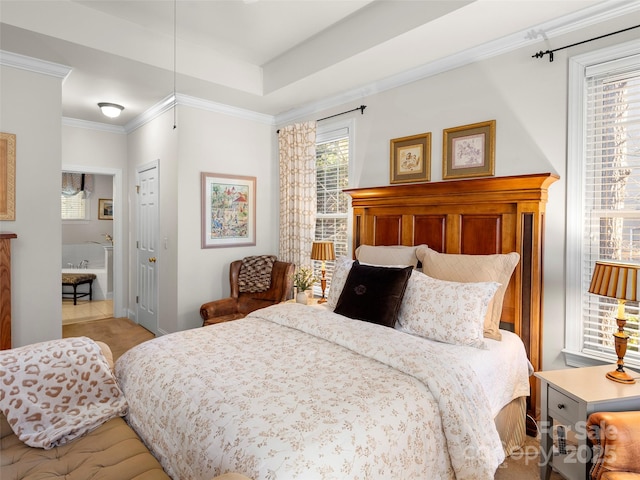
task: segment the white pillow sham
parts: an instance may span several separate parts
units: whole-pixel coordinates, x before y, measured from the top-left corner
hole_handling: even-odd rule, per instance
[[[496,282],[461,283],[434,279],[421,272],[413,271],[408,283],[398,316],[398,322],[404,331],[425,338],[451,344],[469,346],[484,349],[486,348],[483,338],[485,316],[489,305],[500,285]]]
[[[416,255],[417,246],[392,245],[386,246],[361,245],[355,250],[356,257],[360,262],[372,265],[387,266],[395,266],[400,265],[416,267],[418,263],[418,258]]]

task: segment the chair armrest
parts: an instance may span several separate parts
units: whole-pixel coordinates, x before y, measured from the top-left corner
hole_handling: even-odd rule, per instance
[[[203,321],[216,317],[238,313],[238,298],[228,297],[223,299],[213,301],[203,304],[200,309],[200,315]]]
[[[629,411],[627,412],[599,412],[591,414],[587,422],[587,434],[594,447],[594,453],[593,466],[591,470],[591,480],[599,480],[603,473],[620,471],[640,473],[640,411]]]

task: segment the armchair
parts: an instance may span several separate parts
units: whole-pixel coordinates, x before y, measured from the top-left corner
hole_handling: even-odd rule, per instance
[[[219,323],[242,318],[252,311],[285,301],[292,297],[293,283],[293,276],[295,265],[287,262],[275,261],[272,266],[270,287],[266,290],[259,292],[241,292],[238,281],[243,260],[236,260],[230,264],[229,278],[231,291],[229,297],[203,304],[200,309],[200,314],[203,320],[203,326]]]
[[[590,480],[640,480],[640,411],[626,411],[624,412],[597,412],[590,415],[587,422],[587,435],[594,447],[593,462],[590,474]]]

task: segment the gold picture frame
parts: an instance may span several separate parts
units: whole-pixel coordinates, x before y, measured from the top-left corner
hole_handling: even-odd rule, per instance
[[[98,219],[103,220],[113,220],[113,199],[99,199],[98,214]]]
[[[390,140],[390,184],[401,183],[424,182],[430,181],[431,147],[431,132],[394,139]]]
[[[238,246],[251,246],[256,245],[256,177],[250,176],[241,176],[201,172],[201,229],[202,233],[201,248],[233,247]]]
[[[0,221],[15,221],[15,196],[16,174],[16,135],[8,133],[0,133]]]
[[[443,179],[454,179],[491,176],[495,175],[495,143],[496,121],[492,120],[447,129],[443,130]]]

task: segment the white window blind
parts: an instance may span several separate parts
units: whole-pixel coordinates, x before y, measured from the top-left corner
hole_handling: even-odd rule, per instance
[[[77,193],[72,195],[61,195],[61,220],[83,220],[87,219],[86,214],[87,210],[86,206],[87,200],[83,191]]]
[[[316,169],[317,203],[315,241],[333,241],[336,258],[348,255],[348,236],[349,196],[341,191],[349,186],[350,137],[350,130],[347,126],[334,129],[318,132],[316,140]],[[326,267],[326,275],[329,285],[333,272],[334,262],[327,262]],[[314,273],[320,278],[321,261],[313,261]],[[319,295],[321,291],[320,284],[315,284],[314,289],[314,294]]]
[[[582,342],[581,353],[590,356],[605,358],[616,358],[612,333],[617,330],[616,320],[617,301],[589,294],[588,289],[595,260],[607,260],[640,262],[640,54],[586,67],[584,78],[584,90],[583,221],[581,266],[582,326]],[[626,306],[627,324],[625,329],[630,335],[625,362],[640,364],[640,355],[638,349],[638,305],[629,302]]]

